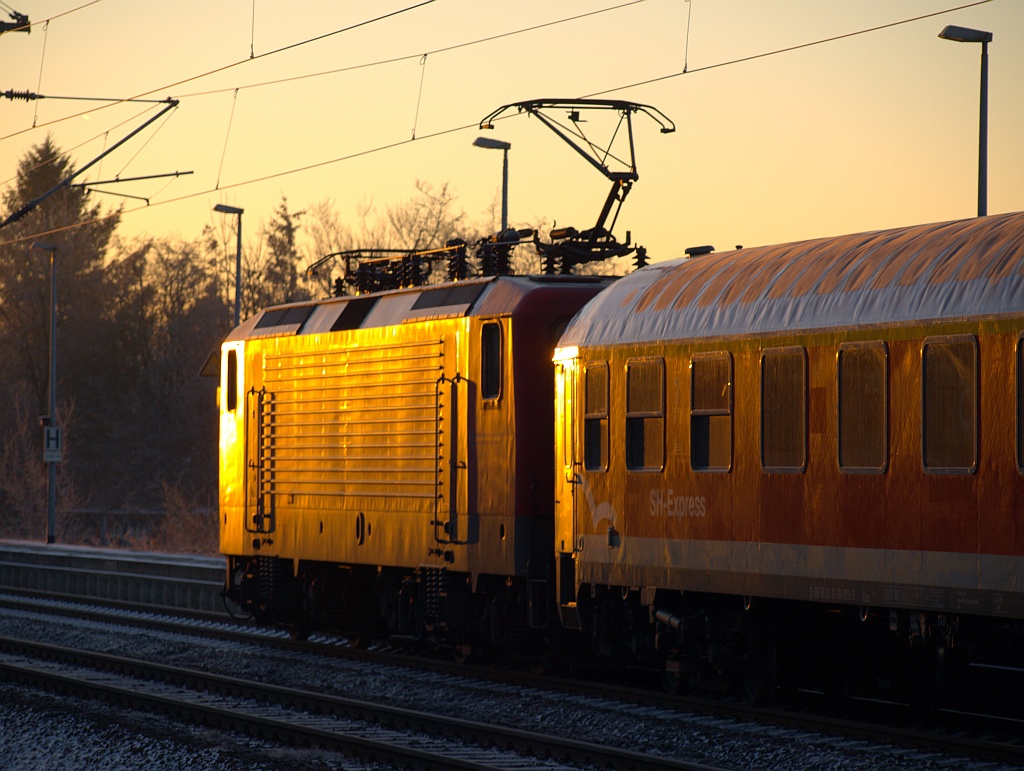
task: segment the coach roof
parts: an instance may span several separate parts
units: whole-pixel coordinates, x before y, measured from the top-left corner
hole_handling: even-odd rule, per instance
[[[994,317],[1024,311],[1024,212],[740,250],[656,263],[621,279],[588,304],[572,322],[559,345],[583,346],[708,337],[769,334],[792,329],[829,329],[947,318]]]

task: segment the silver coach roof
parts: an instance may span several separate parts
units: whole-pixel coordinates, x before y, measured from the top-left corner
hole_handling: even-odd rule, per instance
[[[723,336],[768,334],[791,329],[825,329],[943,318],[991,317],[1024,311],[1024,212],[740,250],[656,263],[619,280],[593,300],[575,317],[558,345],[585,346]]]

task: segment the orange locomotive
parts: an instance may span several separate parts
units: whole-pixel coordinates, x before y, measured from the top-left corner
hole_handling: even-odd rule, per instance
[[[569,319],[607,280],[566,276],[523,277],[491,276],[434,286],[418,286],[268,309],[243,322],[222,345],[220,402],[220,549],[228,558],[227,595],[262,621],[287,626],[299,637],[314,628],[334,628],[359,636],[383,633],[432,636],[463,650],[481,641],[514,642],[529,619],[536,627],[547,623],[552,532],[553,348]]]
[[[813,650],[824,674],[882,667],[916,675],[912,684],[923,694],[935,686],[944,661],[969,650],[978,656],[997,637],[1019,657],[1024,601],[1024,213],[714,254],[704,251],[647,267],[615,283],[587,306],[569,326],[556,351],[556,551],[560,615],[565,627],[585,630],[606,653],[637,654],[664,665],[666,682],[681,686],[709,671],[734,673],[749,700],[767,698],[788,652]]]

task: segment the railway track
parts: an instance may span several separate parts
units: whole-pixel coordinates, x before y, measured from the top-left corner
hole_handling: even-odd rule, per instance
[[[578,741],[357,700],[331,696],[105,654],[4,637],[0,639],[0,675],[8,680],[89,698],[102,698],[122,705],[245,732],[260,738],[292,744],[319,746],[386,763],[424,769],[543,769],[570,766],[627,769],[710,771],[711,767]]]
[[[374,666],[402,666],[414,671],[434,670],[442,681],[450,677],[473,678],[490,682],[562,692],[566,699],[594,699],[660,710],[688,710],[729,720],[766,721],[784,730],[815,731],[849,740],[884,743],[965,757],[975,756],[997,762],[1024,765],[1024,723],[1014,717],[933,713],[924,720],[911,719],[894,705],[869,704],[837,711],[833,705],[807,708],[805,699],[801,705],[770,711],[752,710],[731,700],[694,697],[670,698],[656,691],[613,683],[597,683],[568,677],[534,676],[514,668],[459,666],[442,658],[411,657],[408,652],[377,648],[369,651],[351,650],[339,639],[318,636],[301,645],[287,639],[286,635],[232,623],[226,614],[200,612],[201,623],[138,610],[118,610],[39,600],[40,593],[35,589],[31,598],[0,597],[0,605],[50,614],[57,613],[109,623],[123,624],[280,649],[295,658],[327,656],[348,658]],[[109,606],[119,604],[112,596],[104,596],[103,603]],[[128,602],[128,608],[138,608],[137,603]],[[124,565],[118,565],[116,570],[125,571]],[[127,572],[140,573],[141,567]],[[111,582],[93,582],[107,586]],[[4,559],[1,543],[0,560]]]

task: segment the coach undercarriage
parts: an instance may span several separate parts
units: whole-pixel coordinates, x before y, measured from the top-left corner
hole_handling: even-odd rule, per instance
[[[1021,630],[995,629],[987,619],[962,618],[952,614],[896,609],[835,606],[747,597],[652,590],[649,595],[628,588],[582,585],[575,608],[581,633],[590,640],[593,652],[601,658],[660,670],[663,684],[668,691],[735,689],[744,700],[754,704],[770,703],[778,690],[812,689],[835,695],[893,699],[925,705],[935,705],[947,680],[980,655],[999,654],[1000,663],[1019,665]]]

